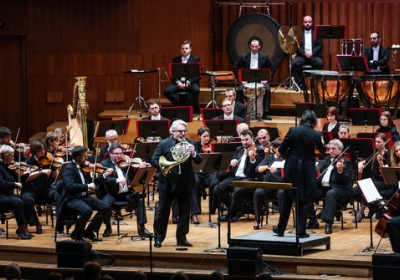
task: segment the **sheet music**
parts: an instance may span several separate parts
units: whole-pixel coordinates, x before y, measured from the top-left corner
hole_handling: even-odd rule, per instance
[[[270,166],[273,168],[284,168],[285,160],[281,161],[274,161],[272,165]]]
[[[376,201],[383,199],[382,198],[375,186],[371,178],[366,178],[368,179],[358,180],[357,183],[361,189],[365,198],[368,204],[369,203]]]

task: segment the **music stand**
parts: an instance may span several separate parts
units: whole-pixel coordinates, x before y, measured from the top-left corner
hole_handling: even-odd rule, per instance
[[[151,73],[157,72],[157,70],[144,70],[130,69],[132,70],[123,71],[124,74],[138,74],[138,95],[128,110],[126,117],[128,117],[130,112],[133,108],[136,101],[137,99],[138,101],[138,108],[139,116],[142,117],[142,110],[141,103],[142,101],[147,112],[148,110],[147,105],[144,99],[141,94],[141,78],[142,74]]]
[[[138,137],[142,137],[146,139],[148,137],[160,137],[161,139],[169,137],[170,133],[169,134],[170,122],[169,120],[138,120],[137,122],[136,120],[136,125],[137,133]]]
[[[169,63],[168,68],[169,69],[170,77],[177,79],[183,83],[186,83],[189,79],[197,77],[200,77],[200,63],[198,62],[190,62],[188,63]],[[188,93],[185,88],[184,92],[185,104],[183,105],[188,105],[187,103]]]
[[[156,171],[156,168],[149,166],[151,167],[145,167],[137,169],[135,175],[130,184],[130,188],[141,194],[141,196],[140,197],[144,200],[146,196],[145,187],[148,186]],[[144,240],[146,236],[141,236],[137,235],[139,236],[132,236],[130,240],[130,241],[134,241],[139,239]],[[145,204],[143,200],[143,209],[142,213],[143,217],[142,216],[143,220],[145,219],[144,214],[145,216]]]
[[[366,126],[369,125],[373,126],[381,124],[380,123],[380,116],[382,113],[382,109],[380,108],[351,108],[349,109],[351,120],[352,118],[352,125],[356,126],[357,125],[362,125]]]
[[[149,163],[154,152],[159,143],[156,142],[152,142],[148,143],[139,143],[135,144],[134,156],[139,158],[144,159],[144,161]],[[148,192],[147,195],[147,209],[154,210],[154,207],[150,206],[150,192]],[[153,195],[154,193],[154,188],[153,190]]]
[[[307,110],[311,110],[315,112],[317,118],[325,118],[326,116],[326,112],[327,108],[325,104],[318,104],[311,102],[296,102],[295,105],[295,126],[297,126],[297,119],[302,117],[303,113]]]
[[[271,80],[271,69],[269,68],[263,68],[253,69],[247,68],[243,68],[238,70],[238,78],[240,82],[245,81],[250,82],[254,82],[255,84],[255,92],[257,92],[257,86],[261,81],[265,81],[270,82]],[[261,120],[262,119],[257,117],[257,101],[258,97],[256,95],[254,100],[253,97],[250,98],[253,106],[254,106],[255,115],[254,119],[261,121]]]
[[[221,161],[223,156],[222,153],[201,153],[202,161],[200,164],[194,164],[194,162],[192,162],[193,169],[195,173],[205,174],[212,173],[216,172],[218,177],[219,166],[221,165]],[[209,220],[207,224],[205,224],[211,227],[211,228],[215,228],[214,224],[211,221],[211,207],[213,194],[210,191],[209,198]],[[195,226],[200,226],[203,224],[199,224]]]
[[[112,120],[98,121],[96,125],[94,137],[105,137],[105,135],[108,130],[112,129],[116,130],[118,135],[123,135],[127,134],[130,123],[130,119],[126,118],[127,119]]]
[[[205,120],[205,126],[207,126],[210,130],[210,134],[211,138],[215,138],[220,135],[222,140],[223,136],[233,136],[237,135],[236,126],[237,128],[237,120]]]
[[[360,188],[367,203],[367,207],[372,211],[373,210],[377,211],[385,206],[385,204],[382,200],[382,198],[376,188],[371,178],[366,178],[368,179],[358,180],[357,183]],[[375,253],[378,249],[385,252],[388,252],[388,250],[384,248],[381,248],[373,246],[373,242],[372,221],[372,216],[369,217],[370,221],[370,245],[360,251],[360,253],[371,251],[375,251]]]
[[[168,119],[172,122],[178,119],[180,119],[186,122],[192,122],[193,116],[193,107],[191,106],[174,106],[172,107],[161,107],[160,114],[164,117]]]
[[[331,39],[343,39],[345,36],[345,26],[343,25],[315,25],[314,28],[314,35],[316,39],[329,39],[329,57],[333,56],[332,55],[332,52]],[[331,59],[329,59],[329,69],[332,69],[331,64]]]
[[[321,135],[322,133],[324,143],[326,144],[330,143],[328,142],[333,139],[332,133],[327,131],[321,131]]]
[[[340,71],[347,71],[351,72],[351,73],[360,71],[365,72],[370,72],[369,67],[365,56],[355,56],[341,55],[337,55],[336,58],[337,63]]]
[[[218,198],[217,196],[218,202],[217,220],[218,234],[218,243],[217,247],[213,248],[209,248],[202,251],[207,253],[214,252],[222,252],[226,253],[227,251],[225,248],[221,247],[221,223],[220,219],[221,215],[221,204],[220,189],[219,185],[220,185],[219,175],[221,171],[224,172],[228,169],[230,162],[230,161],[232,157],[229,158],[229,161],[224,161],[221,159],[226,158],[226,156],[220,153],[213,153],[216,155],[215,158],[214,165],[210,164],[210,169],[213,169],[213,172],[217,172],[218,183],[217,184],[217,190]],[[208,198],[211,199],[211,196]],[[228,207],[228,211],[229,213],[229,209]],[[211,219],[210,216],[209,219]],[[211,204],[210,207],[211,209]]]
[[[356,134],[356,138],[368,138],[375,139],[375,137],[381,132],[361,132]],[[388,146],[388,147],[390,150],[393,144],[393,141],[392,136],[390,132],[385,132],[387,133],[382,133],[386,135],[387,139],[389,139]]]
[[[223,115],[223,112],[221,108],[202,108],[200,109],[202,118],[204,123],[205,120],[210,120],[216,117]]]
[[[375,150],[374,141],[373,139],[367,138],[342,138],[341,141],[343,143],[344,147],[350,147],[347,149],[347,153],[349,153],[351,157],[351,159],[354,159],[355,167],[358,167],[358,160],[361,156],[361,158],[366,158],[372,154],[373,154]]]
[[[217,76],[229,76],[233,74],[230,72],[222,73],[218,73],[211,71],[207,71],[203,73],[201,73],[201,75],[210,76],[211,78],[211,87],[212,99],[206,106],[207,109],[211,104],[212,106],[212,108],[218,108],[217,103],[215,99],[215,80]]]

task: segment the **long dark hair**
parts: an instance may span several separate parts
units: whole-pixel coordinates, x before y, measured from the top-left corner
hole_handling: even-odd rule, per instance
[[[308,125],[313,128],[316,124],[317,120],[315,112],[311,110],[306,110],[303,114],[300,121],[300,125],[304,125],[302,124]]]

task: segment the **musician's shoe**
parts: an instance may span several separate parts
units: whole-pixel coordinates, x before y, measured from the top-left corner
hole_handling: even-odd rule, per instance
[[[328,222],[326,222],[325,229],[325,234],[332,234],[332,223]]]
[[[79,234],[74,230],[75,231],[72,231],[70,235],[71,239],[75,240],[76,241],[83,241],[83,239],[81,235]]]
[[[96,237],[96,236],[93,231],[89,230],[85,230],[85,231],[82,236],[85,238],[89,239],[94,242],[100,242],[103,240],[100,238]]]
[[[306,238],[310,237],[310,235],[304,232],[305,233],[299,233],[299,238]]]
[[[140,224],[142,225],[139,225],[138,230],[138,235],[141,236],[152,236],[153,234],[153,233],[149,231],[145,228],[144,224]]]
[[[177,245],[181,246],[192,247],[193,245],[186,240],[179,240],[181,241],[177,241]]]
[[[360,223],[365,217],[364,213],[360,213],[360,211],[356,216],[354,220],[353,219],[353,223],[358,222],[356,223]]]
[[[108,223],[107,225],[106,223],[106,228],[103,234],[103,237],[108,237],[110,236],[112,232],[112,228],[110,223]]]
[[[319,229],[319,223],[316,221],[309,221],[308,223],[307,221],[306,228],[307,229]]]
[[[161,242],[157,240],[156,240],[154,244],[154,247],[157,248],[161,248],[162,246]]]
[[[279,227],[274,226],[273,228],[273,232],[280,237],[283,237],[284,236],[284,232],[279,231],[278,228]]]
[[[265,113],[262,118],[262,119],[267,120],[272,120],[271,116],[269,114]]]
[[[253,227],[255,231],[256,230],[259,230],[260,228],[260,222],[256,220],[255,219]]]
[[[178,220],[178,217],[173,215],[172,218],[172,222],[173,224],[177,224]]]

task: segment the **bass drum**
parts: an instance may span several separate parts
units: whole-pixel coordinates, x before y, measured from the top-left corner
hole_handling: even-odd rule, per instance
[[[278,68],[284,58],[285,54],[280,47],[278,39],[278,35],[280,27],[280,24],[271,17],[262,13],[254,13],[252,14],[247,14],[242,16],[235,21],[229,30],[226,41],[227,54],[231,63],[234,64],[241,54],[249,51],[248,47],[250,39],[256,37],[262,41],[262,47],[261,52],[268,54],[275,68]]]

